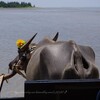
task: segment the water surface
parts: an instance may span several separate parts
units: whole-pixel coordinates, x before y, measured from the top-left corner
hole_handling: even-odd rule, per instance
[[[96,55],[96,63],[98,67],[100,64],[100,39],[100,8],[47,8],[35,9],[29,8],[31,9],[0,9],[0,73],[8,73],[8,65],[11,60],[17,55],[17,48],[15,43],[17,39],[23,39],[27,40],[31,37],[36,33],[38,33],[37,37],[35,38],[34,42],[38,42],[47,36],[51,38],[58,32],[60,33],[59,40],[72,40],[76,41],[76,43],[83,45],[87,45],[91,46],[94,50]],[[20,76],[18,75],[9,80],[8,85],[5,81],[2,90],[1,97],[17,97],[24,96],[24,83],[25,79],[24,79]]]

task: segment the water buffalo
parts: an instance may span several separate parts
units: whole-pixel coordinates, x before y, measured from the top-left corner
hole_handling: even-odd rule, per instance
[[[97,66],[96,68],[95,59],[95,54],[92,48],[88,46],[79,45],[73,41],[72,40],[68,41],[57,41],[58,36],[58,32],[55,37],[52,39],[44,39],[38,43],[37,44],[33,44],[31,43],[34,38],[36,35],[36,34],[20,49],[18,51],[18,55],[14,60],[10,62],[9,67],[12,71],[13,70],[13,71],[10,76],[12,76],[20,70],[24,70],[26,74],[26,79],[28,80],[32,80],[55,79],[86,79],[99,78],[99,72]],[[12,69],[17,69],[15,70]]]

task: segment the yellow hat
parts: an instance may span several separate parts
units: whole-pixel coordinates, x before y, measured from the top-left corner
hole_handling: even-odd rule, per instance
[[[20,48],[25,44],[26,44],[26,41],[21,39],[18,39],[16,42],[17,47]]]

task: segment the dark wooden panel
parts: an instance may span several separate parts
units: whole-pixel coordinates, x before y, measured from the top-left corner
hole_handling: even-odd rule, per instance
[[[25,84],[25,99],[27,100],[31,100],[35,99],[34,100],[38,99],[39,100],[96,100],[97,94],[100,88],[100,80],[98,79],[73,79],[75,80],[71,79],[73,80],[44,80],[30,81],[26,81]]]

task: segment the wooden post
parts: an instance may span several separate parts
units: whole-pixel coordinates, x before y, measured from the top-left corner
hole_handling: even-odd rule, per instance
[[[3,79],[4,75],[0,75],[0,94],[1,96],[1,91],[4,79],[3,81]]]

